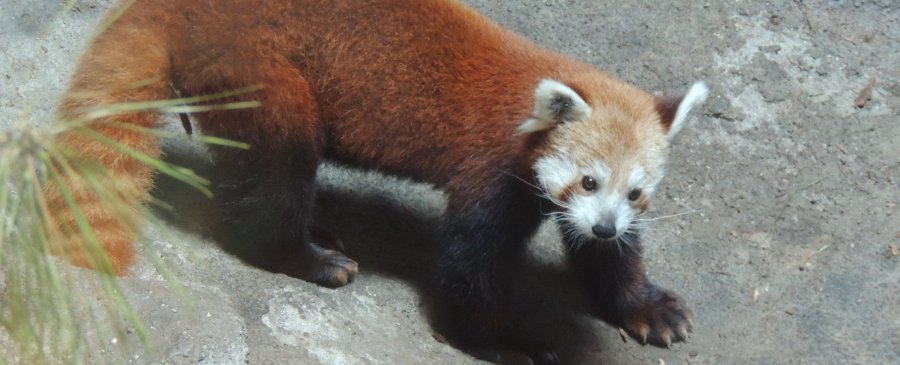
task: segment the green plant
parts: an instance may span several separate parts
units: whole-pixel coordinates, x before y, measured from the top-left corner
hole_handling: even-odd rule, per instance
[[[152,346],[150,338],[139,317],[129,305],[115,276],[111,274],[109,262],[82,210],[62,181],[68,176],[78,176],[109,210],[113,210],[122,222],[140,233],[143,223],[159,224],[127,184],[110,178],[109,172],[95,162],[81,158],[57,141],[62,133],[79,133],[92,138],[195,188],[200,193],[210,197],[209,181],[184,168],[139,153],[94,130],[100,118],[114,127],[169,138],[188,138],[182,134],[142,128],[115,122],[115,116],[138,112],[177,113],[200,112],[211,110],[255,107],[259,103],[252,101],[221,103],[214,102],[259,89],[250,88],[197,97],[127,103],[99,106],[87,113],[84,120],[57,121],[44,128],[22,124],[0,132],[0,273],[0,325],[14,348],[4,351],[9,357],[5,360],[26,363],[80,362],[86,350],[105,340],[86,338],[82,334],[90,328],[95,333],[111,333],[117,338],[126,338],[126,332],[133,331],[144,346]],[[97,270],[96,279],[90,286],[95,286],[106,320],[90,310],[93,299],[80,294],[76,288],[85,286],[68,270],[61,269],[59,260],[53,257],[50,243],[62,235],[51,222],[53,217],[44,197],[42,187],[47,181],[56,181],[76,221],[84,252]],[[193,136],[204,143],[248,149],[245,144],[207,136]],[[177,288],[177,282],[158,259],[155,264],[164,277]],[[164,202],[150,201],[165,208]]]

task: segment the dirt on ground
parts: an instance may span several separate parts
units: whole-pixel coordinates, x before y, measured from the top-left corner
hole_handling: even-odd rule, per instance
[[[896,1],[671,1],[667,2],[467,0],[484,14],[546,47],[579,58],[649,91],[683,91],[697,79],[708,83],[712,93],[674,143],[667,174],[650,209],[656,219],[645,237],[647,272],[654,281],[681,294],[695,311],[694,329],[688,341],[663,350],[620,339],[617,330],[582,313],[583,304],[561,262],[560,238],[550,223],[531,241],[532,269],[522,280],[533,288],[528,299],[543,308],[524,329],[555,345],[566,363],[653,364],[900,364],[900,63],[900,4]],[[334,291],[245,265],[216,235],[221,228],[211,202],[170,181],[160,180],[156,195],[176,205],[175,212],[158,212],[168,225],[147,228],[151,255],[165,259],[188,293],[187,302],[176,294],[146,257],[121,283],[157,343],[152,350],[130,347],[124,338],[90,355],[90,363],[239,364],[454,364],[478,362],[444,342],[439,307],[430,278],[444,196],[427,185],[329,165],[322,168],[316,221],[341,235],[350,256],[358,260],[362,271],[352,284]],[[0,119],[5,126],[15,121],[45,123],[93,29],[112,2],[101,0],[83,0],[66,13],[61,1],[0,0]],[[166,147],[171,160],[211,172],[198,146],[172,142]]]

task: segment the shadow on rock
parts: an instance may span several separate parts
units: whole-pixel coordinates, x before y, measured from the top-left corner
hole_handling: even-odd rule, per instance
[[[419,291],[427,315],[435,333],[446,334],[450,344],[455,342],[449,331],[450,326],[437,292],[434,270],[438,256],[440,220],[436,215],[424,216],[416,212],[415,201],[403,202],[383,195],[340,189],[321,188],[317,193],[314,221],[317,226],[334,233],[343,241],[345,253],[359,263],[362,275],[390,276],[407,282]],[[580,296],[569,271],[559,266],[542,263],[528,259],[523,264],[522,274],[513,285],[515,317],[523,319],[514,324],[516,333],[524,333],[556,350],[563,363],[573,363],[585,358],[595,358],[600,343],[595,320],[584,314],[584,299]],[[252,218],[243,223],[225,217],[220,210],[232,203],[219,198],[208,199],[184,184],[164,176],[158,176],[154,196],[172,206],[171,210],[156,210],[157,215],[173,226],[210,238],[224,250],[251,265],[265,269],[267,261],[278,259],[274,232],[291,223],[285,217],[273,215],[268,202],[256,191],[246,191],[259,197],[251,199],[255,208],[243,213]],[[212,167],[206,159],[167,151],[167,161],[191,168],[215,182],[229,177]]]

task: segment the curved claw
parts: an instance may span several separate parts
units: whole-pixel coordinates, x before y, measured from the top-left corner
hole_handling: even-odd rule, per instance
[[[511,365],[534,365],[534,361],[529,356],[522,352],[513,350],[502,350],[486,348],[471,348],[466,351],[476,358],[498,364]]]
[[[559,364],[562,362],[561,359],[557,353],[553,351],[543,351],[537,355],[539,365],[540,364]]]
[[[688,331],[687,327],[682,325],[683,326],[679,326],[678,331],[679,338],[683,341],[687,341],[688,337]]]
[[[466,349],[469,354],[479,359],[499,364],[520,365],[549,364],[560,364],[562,361],[556,352],[538,345],[537,347],[529,347],[528,350],[521,350],[509,348],[477,347],[473,347]]]
[[[653,287],[651,293],[632,304],[630,308],[626,309],[623,317],[623,328],[629,335],[639,341],[643,345],[651,344],[655,346],[670,348],[674,342],[686,341],[692,326],[692,312],[685,305],[683,299],[669,291]]]

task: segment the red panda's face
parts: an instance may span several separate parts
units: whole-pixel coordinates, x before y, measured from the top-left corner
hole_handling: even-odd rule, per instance
[[[546,197],[561,209],[554,214],[557,221],[574,237],[581,239],[617,240],[635,232],[640,227],[641,215],[646,209],[663,175],[666,143],[662,129],[658,126],[652,134],[638,129],[642,123],[646,128],[651,121],[625,121],[622,117],[604,120],[584,120],[579,124],[563,125],[550,132],[547,153],[536,160],[534,167],[536,178]]]
[[[641,218],[664,174],[664,166],[669,139],[682,127],[687,110],[675,106],[681,119],[663,121],[650,96],[645,94],[629,95],[618,100],[592,100],[588,102],[566,85],[550,80],[544,80],[535,91],[535,110],[532,117],[519,127],[520,134],[546,130],[546,142],[533,166],[537,181],[545,197],[561,209],[553,215],[558,223],[579,241],[599,239],[605,241],[626,240],[647,221]],[[693,89],[684,99],[692,105],[705,98],[705,85],[701,89]]]

